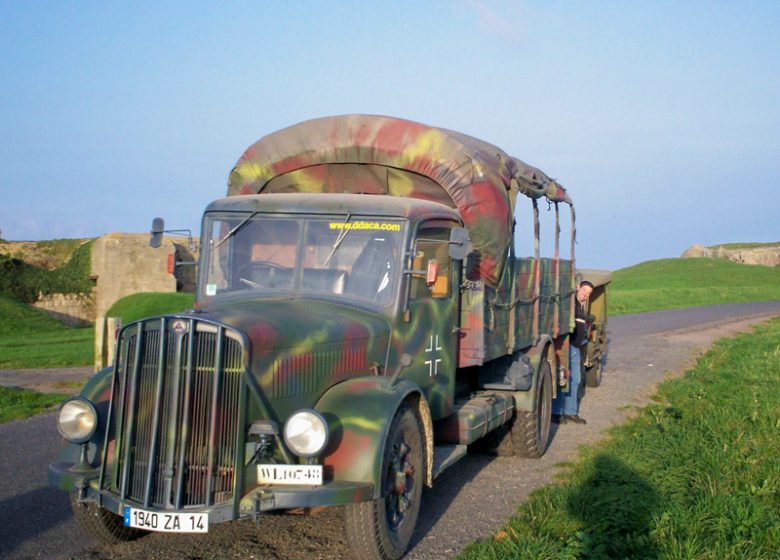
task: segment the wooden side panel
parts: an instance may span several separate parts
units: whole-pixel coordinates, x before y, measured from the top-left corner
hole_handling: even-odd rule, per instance
[[[541,270],[540,279],[540,302],[539,325],[539,333],[553,335],[554,327],[555,310],[557,305],[556,298],[556,281],[555,274],[557,267],[553,258],[542,258],[540,261]]]
[[[520,258],[515,261],[516,274],[515,281],[515,343],[514,348],[517,350],[529,347],[535,344],[534,313],[534,305],[536,293],[535,285],[536,269],[536,259],[530,258]]]
[[[514,318],[511,314],[512,301],[514,268],[509,262],[504,270],[497,290],[486,285],[485,312],[486,327],[485,332],[486,340],[485,344],[486,348],[485,362],[512,353],[510,340],[514,335],[513,330]]]

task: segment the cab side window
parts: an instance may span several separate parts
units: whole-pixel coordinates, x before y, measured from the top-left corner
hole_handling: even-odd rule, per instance
[[[413,270],[410,294],[412,299],[439,298],[448,298],[451,293],[451,276],[452,272],[451,259],[449,255],[449,242],[451,228],[443,226],[434,227],[426,226],[418,230],[416,246],[413,262]]]

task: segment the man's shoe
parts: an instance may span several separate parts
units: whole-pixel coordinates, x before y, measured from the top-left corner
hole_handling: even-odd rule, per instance
[[[579,424],[587,424],[586,420],[578,415],[566,415],[562,417],[564,418],[566,422],[571,422]]]
[[[567,420],[566,416],[562,415],[559,415],[553,414],[551,420],[554,423],[562,424],[566,424]]]

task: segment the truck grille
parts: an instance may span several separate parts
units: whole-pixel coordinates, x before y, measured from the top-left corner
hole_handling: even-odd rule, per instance
[[[147,507],[179,509],[190,506],[208,506],[231,500],[234,494],[237,454],[241,432],[238,425],[243,398],[242,377],[246,361],[243,339],[235,332],[220,325],[197,319],[167,317],[143,321],[127,327],[120,337],[109,421],[107,463],[112,466],[109,485],[124,500],[134,501]]]

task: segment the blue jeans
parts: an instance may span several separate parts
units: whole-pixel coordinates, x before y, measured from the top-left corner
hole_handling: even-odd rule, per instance
[[[578,391],[581,380],[581,349],[570,345],[569,354],[570,377],[568,391],[559,391],[552,403],[552,414],[569,416],[578,414]]]

